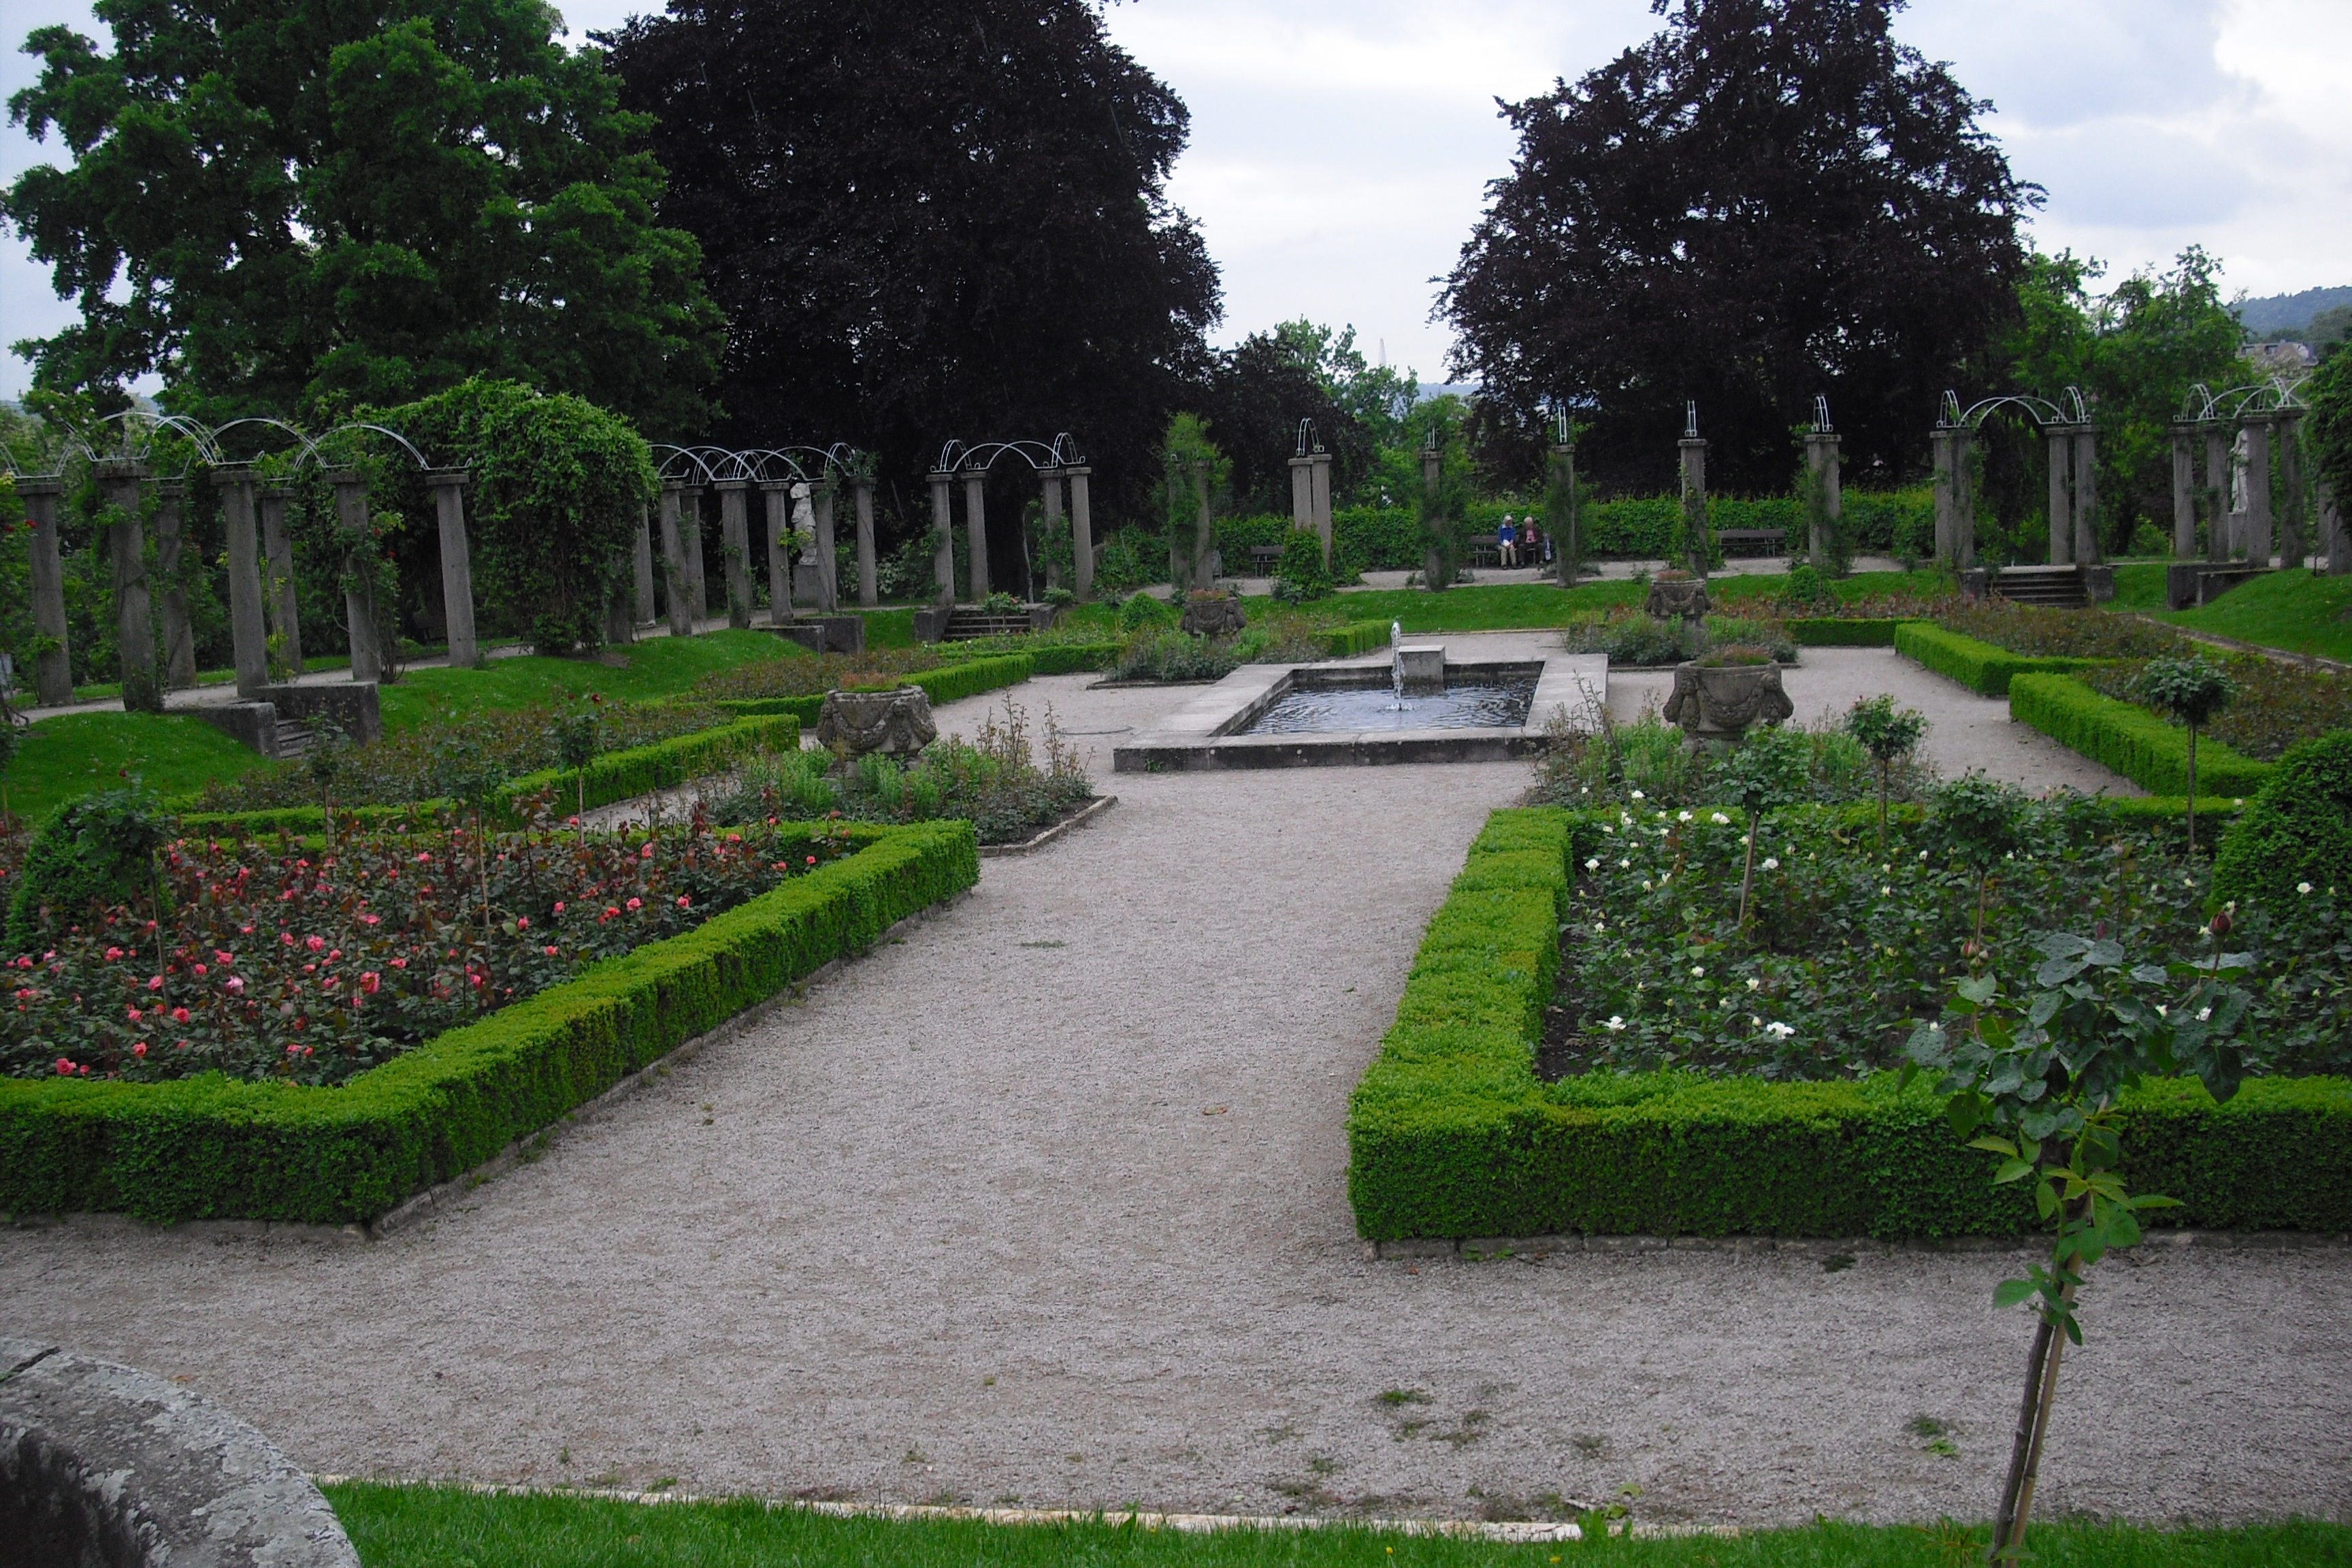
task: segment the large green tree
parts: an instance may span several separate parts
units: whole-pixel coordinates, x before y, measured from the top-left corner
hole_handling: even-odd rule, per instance
[[[71,153],[69,167],[33,166],[0,198],[0,208],[82,311],[79,323],[29,345],[42,385],[117,391],[126,380],[158,372],[183,405],[214,413],[331,412],[355,404],[400,402],[485,373],[589,396],[660,431],[698,426],[722,328],[698,281],[700,257],[691,237],[656,220],[663,173],[645,148],[647,117],[622,111],[600,50],[571,51],[554,37],[555,11],[530,0],[98,0],[114,52],[61,25],[35,29],[24,47],[45,61],[39,80],[9,100],[12,120]]]
[[[1453,369],[1484,381],[1493,426],[1514,434],[1528,466],[1540,456],[1541,405],[1563,399],[1591,430],[1584,458],[1604,482],[1661,486],[1669,480],[1686,399],[1696,401],[1720,486],[1777,491],[1790,483],[1814,395],[1827,393],[1854,482],[1922,467],[1940,392],[1964,382],[2015,314],[2015,286],[2023,263],[2015,221],[2039,193],[2015,177],[1978,117],[1987,109],[1944,69],[1891,38],[1888,23],[1901,0],[1678,0],[1663,32],[1579,80],[1505,108],[1520,146],[1441,294],[1440,310],[1458,333]]]
[[[1166,200],[1165,181],[1189,134],[1189,113],[1175,94],[1107,38],[1097,6],[1083,0],[918,0],[864,6],[823,0],[676,0],[666,16],[635,18],[612,40],[628,104],[660,115],[655,147],[672,181],[662,212],[701,240],[709,287],[730,318],[721,435],[744,444],[847,440],[881,455],[884,486],[902,513],[927,520],[919,476],[945,442],[1075,435],[1097,467],[1095,495],[1145,506],[1159,486],[1160,441],[1182,388],[1205,367],[1204,331],[1219,316],[1217,274],[1191,220]],[[1016,532],[995,529],[1010,556],[997,561],[997,581],[1019,579]]]

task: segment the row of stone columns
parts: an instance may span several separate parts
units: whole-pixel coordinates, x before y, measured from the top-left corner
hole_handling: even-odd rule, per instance
[[[656,519],[668,624],[674,636],[690,636],[709,615],[701,525],[701,498],[706,489],[716,489],[719,498],[723,574],[730,626],[744,630],[753,624],[755,565],[748,496],[755,482],[762,496],[761,521],[772,625],[786,625],[795,613],[790,544],[801,508],[805,508],[814,542],[809,563],[815,583],[813,608],[830,615],[839,608],[835,543],[836,481],[761,481],[730,479],[708,486],[682,481],[663,481]],[[874,482],[859,475],[847,482],[853,505],[858,601],[866,609],[877,605],[874,531]],[[631,563],[633,604],[638,625],[656,622],[655,519],[641,512]]]
[[[2101,558],[2097,530],[2096,458],[2096,426],[2086,423],[2049,423],[2042,426],[2048,456],[2047,497],[2050,565],[2096,564]]]
[[[179,575],[184,540],[184,487],[175,479],[156,479],[136,460],[101,459],[94,475],[113,516],[106,538],[125,706],[159,709],[163,690],[194,688],[196,676],[192,625]],[[213,469],[212,481],[222,492],[235,673],[239,694],[250,697],[269,682],[268,637],[279,636],[283,658],[298,675],[303,661],[290,539],[284,523],[289,489],[264,485],[251,467]],[[37,699],[45,707],[71,701],[70,652],[63,592],[59,510],[66,485],[61,476],[28,476],[16,481],[34,526],[31,556],[32,616],[42,640],[34,672]],[[365,477],[353,470],[328,473],[345,541],[346,607],[353,681],[379,681],[383,668]],[[451,664],[467,668],[478,663],[462,498],[464,469],[427,471],[439,524],[445,613]],[[143,489],[155,488],[156,584],[150,584],[146,562]],[[163,658],[160,679],[155,666],[159,619]]]
[[[1934,479],[1934,546],[1936,559],[1961,572],[1976,566],[1974,530],[1975,505],[1970,458],[1974,447],[1974,433],[1965,425],[1938,426],[1932,433]]]
[[[2194,556],[2200,515],[2207,527],[2207,559],[2222,563],[2241,556],[2265,566],[2272,559],[2274,531],[2278,556],[2287,565],[2299,565],[2312,548],[2306,531],[2298,427],[2304,410],[2290,407],[2242,414],[2237,441],[2228,441],[2224,420],[2178,420],[2171,426],[2175,555],[2185,560]],[[2323,514],[2319,551],[2327,557],[2331,575],[2352,572],[2329,507]],[[2204,484],[2197,484],[2197,448],[2203,448]],[[2273,509],[2273,458],[2282,504]]]
[[[1077,595],[1083,600],[1092,595],[1094,556],[1089,486],[1091,467],[1073,465],[1038,468],[1044,522],[1050,531],[1065,510],[1065,485],[1073,539]],[[957,602],[953,558],[953,489],[958,469],[933,469],[928,474],[932,507],[936,603],[944,605]],[[985,488],[988,469],[971,467],[961,470],[969,562],[967,577],[970,603],[988,598],[991,587],[987,546]],[[860,507],[861,537],[870,542],[870,510]],[[861,547],[870,554],[870,542]]]
[[[1293,524],[1295,530],[1314,531],[1318,537],[1326,570],[1330,567],[1332,546],[1331,454],[1319,448],[1288,459],[1292,475]]]

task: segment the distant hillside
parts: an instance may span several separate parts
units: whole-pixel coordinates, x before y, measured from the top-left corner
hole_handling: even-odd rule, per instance
[[[2234,308],[2243,325],[2257,337],[2286,329],[2301,329],[2322,310],[2352,303],[2352,287],[2313,288],[2297,293],[2247,300]]]

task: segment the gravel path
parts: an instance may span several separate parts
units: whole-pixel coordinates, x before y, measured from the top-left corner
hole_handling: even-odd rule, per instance
[[[1502,764],[1118,776],[1119,807],[1041,854],[988,863],[979,889],[750,1030],[558,1138],[545,1157],[484,1185],[462,1212],[372,1246],[86,1226],[0,1233],[0,1332],[58,1341],[185,1380],[261,1428],[314,1470],[535,1482],[678,1480],[702,1491],[1223,1510],[1500,1514],[1640,1485],[1639,1517],[1750,1522],[1980,1516],[1991,1504],[2028,1328],[1988,1303],[2009,1255],[1827,1248],[1565,1253],[1541,1260],[1370,1259],[1353,1238],[1344,1188],[1344,1099],[1391,1013],[1414,942],[1487,810],[1518,793],[1526,770]],[[2157,1248],[2098,1270],[2086,1303],[2090,1346],[2069,1358],[2041,1506],[2152,1519],[2352,1514],[2352,1253]],[[1187,692],[1086,692],[1084,678],[1048,678],[1017,694],[1082,732],[1144,723]],[[1926,1452],[1916,1417],[1951,1424],[1956,1458]],[[966,727],[998,694],[945,710],[946,728]]]

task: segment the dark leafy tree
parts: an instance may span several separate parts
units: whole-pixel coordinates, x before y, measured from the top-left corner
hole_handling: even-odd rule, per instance
[[[1216,355],[1205,386],[1196,398],[1216,446],[1230,458],[1236,505],[1245,510],[1286,513],[1291,510],[1291,458],[1296,454],[1298,420],[1311,417],[1319,444],[1332,454],[1334,495],[1349,493],[1367,470],[1372,447],[1362,426],[1336,399],[1312,363],[1277,332],[1251,335],[1234,349]]]
[[[1096,7],[1083,0],[910,0],[893,5],[844,5],[814,0],[677,0],[667,16],[636,18],[611,39],[627,104],[660,115],[654,149],[671,176],[662,215],[701,240],[709,286],[732,322],[722,390],[726,437],[747,442],[848,440],[880,455],[887,504],[928,527],[919,475],[950,436],[969,441],[1073,432],[1096,465],[1095,494],[1140,507],[1159,482],[1158,447],[1182,386],[1205,369],[1204,331],[1219,317],[1218,275],[1192,221],[1167,202],[1164,183],[1189,134],[1189,113],[1176,95],[1108,39]],[[998,563],[1000,580],[1018,581],[1018,556]]]
[[[1922,468],[1940,392],[1966,382],[2014,315],[2022,258],[2015,221],[2040,194],[2017,179],[1977,117],[1987,109],[1945,70],[1890,37],[1889,20],[1901,0],[1679,0],[1664,30],[1580,81],[1503,108],[1521,143],[1441,295],[1439,311],[1457,331],[1454,374],[1484,381],[1495,429],[1534,473],[1543,404],[1565,399],[1591,428],[1591,460],[1602,483],[1666,488],[1686,399],[1698,403],[1716,488],[1778,491],[1789,485],[1814,394],[1828,393],[1854,479]]]
[[[62,25],[36,28],[24,47],[45,61],[39,81],[10,99],[11,119],[45,141],[53,131],[72,156],[71,167],[34,166],[17,178],[0,208],[82,310],[79,323],[29,345],[42,385],[119,394],[125,380],[159,372],[186,405],[213,413],[311,410],[403,401],[485,373],[585,395],[660,430],[698,424],[722,326],[698,283],[699,257],[690,237],[655,221],[663,174],[643,147],[648,119],[621,111],[600,50],[569,51],[551,36],[556,13],[533,0],[96,0],[116,44],[113,54]]]

